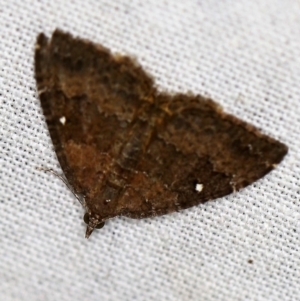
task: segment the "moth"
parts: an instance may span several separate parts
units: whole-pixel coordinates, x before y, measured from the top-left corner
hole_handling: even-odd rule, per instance
[[[288,148],[282,143],[263,134],[253,126],[231,115],[225,113],[219,105],[212,100],[199,95],[183,94],[170,94],[158,91],[153,80],[136,61],[127,56],[113,54],[105,47],[73,36],[56,29],[50,40],[42,33],[38,35],[35,50],[35,75],[40,101],[57,157],[64,174],[75,195],[84,197],[82,203],[86,211],[85,220],[87,224],[86,237],[90,236],[94,229],[102,226],[106,220],[121,215],[137,219],[161,215],[191,207],[227,195],[252,183],[270,172],[286,155]]]

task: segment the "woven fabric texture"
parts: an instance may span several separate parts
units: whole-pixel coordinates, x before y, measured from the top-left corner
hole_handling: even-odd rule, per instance
[[[11,301],[65,301],[200,300],[217,301],[231,300],[300,300],[300,162],[300,0],[242,0],[238,1],[220,0],[151,1],[134,0],[68,1],[0,0],[0,221],[0,300]],[[73,34],[102,44],[116,52],[133,55],[154,78],[159,88],[172,92],[192,92],[209,96],[222,105],[225,110],[256,126],[266,133],[288,145],[289,153],[281,164],[269,175],[239,192],[181,212],[155,218],[136,220],[120,217],[109,221],[104,228],[94,233],[88,241],[84,237],[83,209],[68,189],[57,177],[37,170],[38,167],[49,167],[61,174],[37,96],[33,70],[33,57],[35,40],[38,33],[43,32],[50,36],[56,27]]]

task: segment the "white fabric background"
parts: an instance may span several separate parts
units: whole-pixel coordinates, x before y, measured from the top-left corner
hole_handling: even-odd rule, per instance
[[[125,1],[79,1],[11,1],[0,0],[0,132],[0,300],[58,300],[62,301],[151,300],[300,300],[300,190],[299,185],[300,163],[300,0],[245,0]],[[84,237],[83,209],[62,182],[54,176],[37,171],[36,167],[45,166],[60,171],[36,93],[33,71],[33,55],[36,36],[41,31],[49,36],[56,27],[104,45],[115,51],[133,55],[154,77],[160,88],[175,92],[191,91],[211,96],[228,111],[255,125],[264,132],[289,145],[289,153],[283,162],[269,175],[238,193],[180,212],[161,217],[142,220],[119,218],[109,221],[103,229],[94,233],[88,241]]]

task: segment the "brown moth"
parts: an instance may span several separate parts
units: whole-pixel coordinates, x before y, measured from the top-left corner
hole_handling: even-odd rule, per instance
[[[83,196],[83,204],[86,210],[85,220],[87,224],[86,237],[97,227],[101,227],[107,219],[122,215],[133,218],[143,218],[165,214],[194,206],[219,197],[225,196],[250,184],[267,174],[282,160],[288,150],[285,145],[261,133],[254,127],[222,111],[221,107],[212,100],[199,95],[180,94],[172,95],[157,91],[152,78],[134,60],[127,56],[114,55],[105,47],[74,37],[57,29],[50,40],[43,34],[38,35],[35,53],[35,74],[39,96],[56,154],[67,181],[75,194]]]

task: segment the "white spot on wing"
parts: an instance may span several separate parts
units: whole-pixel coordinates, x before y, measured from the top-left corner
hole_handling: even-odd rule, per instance
[[[45,87],[37,91],[39,96],[48,90],[47,87]]]
[[[62,125],[65,125],[66,121],[66,120],[65,116],[62,116],[59,120]]]
[[[203,189],[204,185],[202,184],[197,183],[195,186],[195,190],[198,192],[201,192]]]

